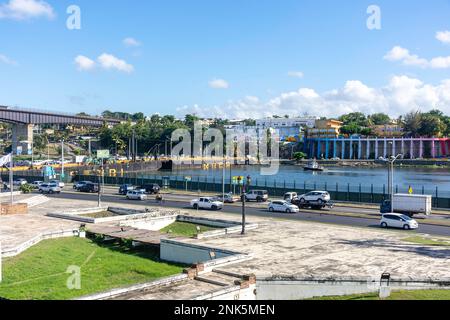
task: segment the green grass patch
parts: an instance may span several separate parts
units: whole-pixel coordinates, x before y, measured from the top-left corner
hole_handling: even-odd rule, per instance
[[[401,241],[417,244],[419,244],[431,246],[450,246],[450,241],[439,240],[429,239],[422,237],[418,236],[414,236],[412,237],[406,238]]]
[[[206,226],[183,222],[174,222],[174,223],[165,228],[160,230],[160,232],[169,234],[177,236],[188,237],[193,237],[197,235],[198,234],[197,225],[200,229],[200,233],[204,233],[205,232],[220,229],[218,228],[210,227]]]
[[[109,290],[115,288],[152,281],[156,279],[181,273],[184,266],[171,264],[160,261],[157,250],[152,248],[130,249],[118,244],[97,244],[91,240],[78,238],[62,238],[64,239],[47,240],[42,242],[16,257],[4,259],[3,268],[3,281],[0,285],[0,297],[15,300],[64,300]],[[70,266],[79,266],[81,271],[81,290],[70,290],[67,286],[67,281],[72,274],[66,272]]]
[[[403,291],[394,291],[389,298],[383,300],[450,300],[450,290],[405,290]],[[309,299],[310,300],[380,300],[377,293],[370,293],[366,294],[356,295],[338,296],[324,297]]]

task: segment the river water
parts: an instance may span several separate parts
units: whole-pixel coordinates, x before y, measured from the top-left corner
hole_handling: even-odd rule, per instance
[[[349,184],[352,191],[358,191],[360,184],[363,192],[370,192],[373,186],[374,193],[382,193],[384,189],[387,193],[388,175],[387,168],[347,167],[329,167],[323,172],[305,172],[302,167],[285,165],[280,167],[278,174],[271,176],[262,176],[260,173],[260,168],[256,166],[238,167],[230,169],[226,169],[225,173],[227,184],[230,180],[230,176],[251,176],[253,186],[284,186],[301,189],[305,186],[309,189],[321,189],[336,190],[336,188],[343,191],[347,189]],[[438,197],[450,197],[450,168],[406,168],[396,167],[394,174],[394,185],[399,193],[406,193],[411,185],[413,192],[419,194],[423,192],[426,194],[436,195],[436,187],[438,192]],[[222,180],[223,169],[215,169],[203,170],[197,169],[195,170],[177,170],[168,175],[177,176],[179,180],[187,176],[191,177],[193,181],[204,181],[220,183]]]

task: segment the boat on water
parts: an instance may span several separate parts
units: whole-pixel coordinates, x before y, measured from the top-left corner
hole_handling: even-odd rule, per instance
[[[325,170],[324,167],[320,166],[318,162],[314,160],[314,161],[307,162],[309,163],[304,167],[305,172],[306,171],[323,171]]]

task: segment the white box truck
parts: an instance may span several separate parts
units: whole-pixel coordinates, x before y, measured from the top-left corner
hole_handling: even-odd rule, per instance
[[[395,194],[393,197],[393,212],[398,213],[405,214],[409,216],[412,216],[416,214],[420,214],[431,215],[432,211],[432,195],[421,195],[399,194]],[[381,208],[381,213],[391,213],[391,205],[390,200],[387,200],[382,203]]]

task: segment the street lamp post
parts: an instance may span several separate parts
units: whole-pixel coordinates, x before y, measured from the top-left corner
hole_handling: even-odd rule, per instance
[[[400,154],[396,156],[392,156],[388,159],[390,175],[389,177],[390,179],[390,193],[391,209],[391,213],[394,213],[393,201],[394,197],[394,163],[400,158],[404,156],[401,154]]]

